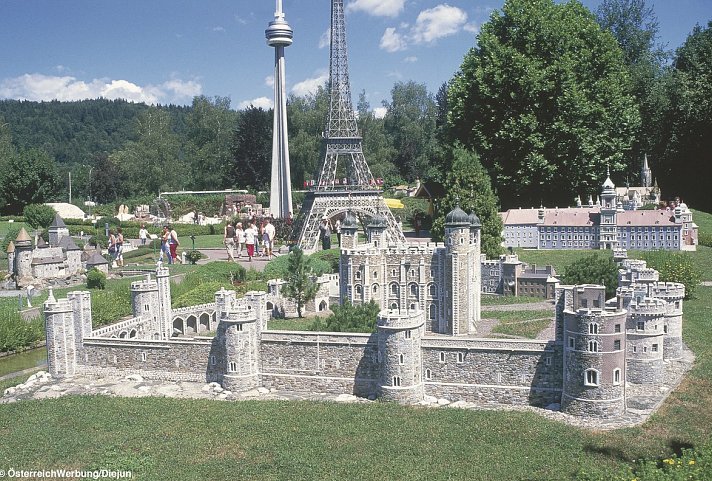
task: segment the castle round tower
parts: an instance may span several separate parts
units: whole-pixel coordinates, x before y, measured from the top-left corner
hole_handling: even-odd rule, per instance
[[[367,230],[368,242],[374,245],[374,247],[379,248],[386,247],[385,240],[385,232],[388,228],[388,224],[386,218],[378,212],[371,218],[371,220],[367,226]]]
[[[446,326],[440,325],[440,332],[455,335],[467,335],[476,333],[475,314],[479,309],[476,303],[472,282],[475,276],[473,270],[476,264],[477,271],[481,269],[479,265],[479,250],[475,251],[471,229],[470,216],[457,205],[445,218],[444,237],[446,247],[445,264],[445,288],[452,294],[444,300]]]
[[[666,304],[664,300],[646,297],[631,303],[626,327],[627,351],[627,378],[630,382],[638,384],[648,384],[662,382],[664,373],[663,355],[664,343],[664,330],[666,310]]]
[[[469,217],[470,225],[470,238],[473,251],[469,257],[471,277],[471,285],[472,307],[471,309],[472,317],[475,328],[479,325],[481,317],[481,302],[482,280],[481,282],[482,273],[480,261],[481,245],[481,224],[480,220],[476,214],[472,212]]]
[[[415,403],[423,400],[424,393],[422,375],[422,355],[421,346],[424,329],[424,311],[397,311],[385,310],[380,312],[377,319],[378,339],[378,354],[380,365],[380,376],[378,392],[379,397],[386,400],[410,403]]]
[[[15,281],[18,287],[23,287],[33,279],[32,267],[32,258],[33,244],[31,239],[24,227],[22,227],[19,232],[14,242],[15,249],[14,262],[14,267]]]
[[[664,327],[663,358],[666,360],[681,359],[682,355],[682,328],[683,300],[685,296],[685,287],[683,284],[670,282],[666,283],[660,282],[652,286],[652,296],[667,302]]]
[[[358,243],[357,235],[358,225],[358,220],[352,211],[348,211],[341,225],[341,249],[353,249],[357,247]]]
[[[142,332],[138,335],[145,339],[151,339],[158,340],[162,338],[163,330],[159,320],[158,284],[152,279],[149,273],[144,280],[132,282],[130,288],[133,316],[142,318],[145,322],[142,327]]]
[[[625,395],[625,341],[626,310],[606,311],[599,309],[580,308],[576,311],[564,311],[564,364],[563,387],[561,405],[562,411],[575,415],[606,417],[613,417],[622,414],[626,410]]]
[[[6,252],[8,260],[8,272],[12,275],[15,271],[15,246],[13,241],[9,241]]]
[[[245,303],[239,302],[229,309],[220,321],[216,335],[218,345],[224,346],[224,372],[222,380],[222,388],[233,391],[243,391],[259,387],[260,383],[258,367],[259,363],[259,324],[253,308],[251,311]]]

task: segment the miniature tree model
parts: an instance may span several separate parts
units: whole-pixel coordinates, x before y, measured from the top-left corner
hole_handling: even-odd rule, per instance
[[[289,254],[286,284],[284,288],[284,294],[296,303],[298,316],[300,319],[302,316],[302,309],[305,304],[316,296],[318,286],[313,279],[314,274],[308,257],[305,257],[303,251],[297,247]]]

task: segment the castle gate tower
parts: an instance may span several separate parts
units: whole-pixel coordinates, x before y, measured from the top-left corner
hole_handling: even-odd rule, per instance
[[[319,224],[323,218],[351,210],[372,216],[378,211],[385,217],[387,223],[386,238],[387,242],[405,241],[404,236],[393,215],[384,202],[381,191],[366,162],[352,104],[348,67],[344,5],[343,0],[332,0],[331,16],[330,81],[330,106],[326,129],[323,135],[324,160],[315,176],[315,185],[306,197],[294,232],[299,246],[307,253],[316,250],[319,238]]]
[[[274,112],[272,162],[270,196],[270,209],[273,215],[278,218],[288,218],[292,208],[292,198],[288,138],[286,96],[285,47],[292,45],[293,31],[290,25],[286,22],[282,8],[282,0],[277,0],[275,18],[269,25],[265,32],[268,45],[275,48],[274,88]]]
[[[385,400],[415,403],[423,400],[424,392],[422,376],[422,338],[424,331],[424,312],[419,310],[415,311],[403,311],[385,310],[380,312],[377,319],[378,337],[378,352],[380,367],[380,380],[378,390],[379,397]]]

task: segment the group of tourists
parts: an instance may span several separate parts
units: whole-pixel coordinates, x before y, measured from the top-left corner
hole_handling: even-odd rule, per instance
[[[167,259],[168,264],[174,264],[177,262],[181,263],[181,259],[177,256],[177,249],[180,244],[177,233],[173,227],[174,226],[164,225],[160,236],[161,242],[161,249],[158,261],[163,262],[165,256]]]
[[[266,218],[260,223],[253,219],[246,222],[247,228],[243,228],[242,222],[237,222],[229,223],[225,226],[224,233],[224,244],[226,248],[228,258],[228,262],[236,262],[235,251],[237,249],[237,259],[241,259],[245,250],[250,263],[256,255],[272,260],[273,250],[276,232],[270,218]],[[260,245],[262,249],[260,254]]]
[[[123,247],[124,239],[122,229],[121,227],[118,227],[115,232],[113,229],[109,231],[109,242],[108,251],[112,259],[113,263],[116,267],[121,267],[124,265],[123,252]]]

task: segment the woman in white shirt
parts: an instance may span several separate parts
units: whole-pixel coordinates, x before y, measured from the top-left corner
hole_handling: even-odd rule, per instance
[[[245,242],[247,249],[249,261],[251,262],[255,252],[255,245],[257,241],[258,232],[255,225],[252,222],[245,231]]]
[[[236,226],[235,235],[237,247],[237,259],[241,258],[243,249],[245,245],[246,239],[245,231],[241,222],[238,222]]]

